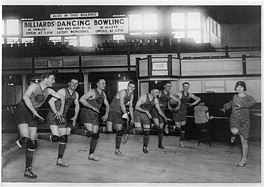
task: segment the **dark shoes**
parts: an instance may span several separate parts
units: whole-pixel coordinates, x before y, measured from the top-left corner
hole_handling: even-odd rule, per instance
[[[143,147],[143,152],[144,154],[148,154],[148,152],[147,147]]]
[[[165,147],[161,145],[158,145],[159,150],[160,149],[164,149]]]
[[[19,141],[20,140],[16,140],[16,142],[17,146],[21,148],[22,146]]]
[[[30,167],[28,168],[26,168],[24,174],[25,177],[31,178],[34,179],[32,178],[37,178],[37,174],[36,176],[32,171],[32,168]]]

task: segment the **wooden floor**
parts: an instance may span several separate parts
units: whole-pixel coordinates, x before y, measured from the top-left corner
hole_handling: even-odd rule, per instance
[[[55,165],[58,152],[57,144],[43,140],[39,140],[39,145],[36,151],[33,164],[34,172],[38,175],[38,179],[29,179],[24,177],[23,174],[25,163],[25,149],[15,147],[13,141],[17,134],[2,134],[3,143],[2,150],[2,183],[6,184],[31,183],[59,183],[73,183],[77,184],[86,183],[102,183],[106,185],[110,183],[124,183],[132,185],[138,183],[167,183],[171,184],[176,183],[193,183],[194,185],[198,183],[244,183],[248,184],[253,183],[259,185],[261,184],[261,146],[260,142],[249,142],[249,148],[248,163],[245,167],[241,168],[236,167],[241,155],[240,143],[230,147],[227,143],[219,142],[212,142],[212,148],[202,143],[197,147],[197,140],[191,140],[185,141],[185,148],[179,148],[179,136],[170,136],[164,137],[164,142],[165,150],[161,150],[157,148],[157,136],[151,134],[149,145],[149,154],[145,155],[142,151],[142,136],[136,135],[130,135],[126,144],[121,144],[121,151],[126,155],[122,157],[114,155],[115,134],[100,134],[100,136],[95,153],[100,159],[98,162],[91,161],[87,159],[90,139],[86,137],[75,135],[69,136],[67,147],[63,158],[71,165],[67,168],[63,168]]]

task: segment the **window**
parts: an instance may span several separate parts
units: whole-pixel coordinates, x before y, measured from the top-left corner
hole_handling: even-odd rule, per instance
[[[212,23],[212,32],[215,33],[215,23],[212,19],[211,25]]]
[[[54,42],[54,43],[61,42],[62,41],[61,37],[49,37],[49,41]]]
[[[92,47],[92,36],[80,36],[80,46]]]
[[[194,12],[190,13],[187,13],[187,28],[190,29],[199,29],[201,26],[201,21],[200,12]]]
[[[140,35],[144,33],[145,34],[157,34],[158,26],[158,19],[157,14],[142,14],[144,15],[138,14],[131,14],[133,15],[129,15],[129,27],[130,35]]]
[[[15,19],[16,20],[7,20],[7,35],[19,35],[19,20]]]
[[[7,44],[10,44],[19,43],[19,37],[7,37]]]
[[[158,27],[158,23],[157,14],[144,14],[143,17],[144,33],[147,34],[157,34]]]
[[[210,30],[210,19],[208,19],[210,18],[206,19],[206,32],[209,32]]]
[[[131,32],[136,31],[141,31],[142,29],[142,19],[141,15],[137,14],[139,15],[129,15],[129,28]]]
[[[217,23],[216,23],[215,27],[216,25],[216,33],[215,33],[217,37],[218,35],[218,27],[219,27]]]
[[[217,33],[217,37],[219,37],[220,39],[221,35],[221,29],[220,24],[217,24],[217,31],[216,29]]]
[[[172,13],[171,16],[172,29],[172,33],[174,36],[174,38],[185,38],[181,41],[190,41],[192,40],[196,42],[197,43],[201,43],[202,35],[201,37],[202,29],[204,29],[205,25],[201,26],[201,13],[199,12],[187,12],[185,13]]]
[[[188,31],[188,38],[192,38],[196,43],[201,43],[201,31]]]
[[[34,43],[34,38],[22,38],[22,43],[26,43],[24,44],[30,43]]]
[[[185,22],[184,13],[172,13],[171,16],[172,29],[184,29],[185,25]]]
[[[184,31],[176,31],[171,33],[174,34],[174,38],[185,38],[185,34]]]
[[[125,40],[125,39],[124,35],[113,35],[113,40]]]
[[[64,42],[70,44],[68,45],[77,46],[77,37],[75,36],[67,36],[64,38]]]
[[[212,31],[212,23],[210,18],[208,19],[209,25],[209,31]]]

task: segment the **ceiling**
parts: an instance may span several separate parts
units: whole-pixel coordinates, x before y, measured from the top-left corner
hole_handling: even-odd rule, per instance
[[[141,12],[151,12],[166,13],[175,11],[194,10],[203,11],[217,21],[224,23],[252,23],[261,22],[261,6],[174,6],[165,6],[161,5],[155,6],[125,6],[111,5],[113,6],[106,5],[99,6],[87,5],[82,6],[64,5],[39,5],[41,6],[34,5],[28,6],[30,5],[2,5],[2,15],[3,19],[8,18],[24,18],[45,19],[49,19],[49,14],[64,13],[75,13],[98,12],[100,17],[111,17],[114,15],[127,15],[131,13]]]

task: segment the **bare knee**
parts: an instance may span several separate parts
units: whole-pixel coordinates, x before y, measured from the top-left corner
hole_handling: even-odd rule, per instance
[[[230,129],[232,134],[235,135],[237,135],[239,132],[240,131],[236,128],[232,128]]]
[[[108,121],[106,124],[106,130],[112,132],[113,131],[113,127],[111,122]]]

